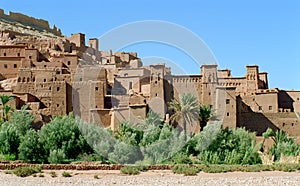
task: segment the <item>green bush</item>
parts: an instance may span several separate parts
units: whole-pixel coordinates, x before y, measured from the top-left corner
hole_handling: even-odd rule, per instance
[[[287,133],[281,130],[274,132],[270,129],[266,129],[268,130],[264,133],[263,134],[264,139],[271,137],[274,142],[274,145],[270,148],[268,153],[272,154],[274,157],[274,161],[279,161],[282,155],[289,156],[299,156],[300,154],[300,145],[295,143],[295,139],[294,138],[290,138]]]
[[[41,171],[40,167],[21,167],[14,169],[13,172],[16,176],[22,177],[26,177],[37,173],[41,173]]]
[[[35,130],[31,129],[27,131],[27,132],[19,146],[18,151],[19,149],[19,158],[27,162],[36,163],[44,162],[45,156],[47,156],[43,150],[39,141],[39,136],[37,132]]]
[[[172,169],[172,172],[176,174],[184,174],[186,176],[193,176],[198,175],[196,174],[200,171],[199,170],[198,168],[194,166],[184,165],[180,164],[182,165],[177,164],[179,165],[175,165]]]
[[[108,155],[109,159],[110,160],[116,163],[125,164],[133,164],[137,161],[138,161],[142,159],[142,155],[138,146],[129,145],[123,142],[118,142],[114,147],[114,151]]]
[[[50,162],[52,164],[60,164],[65,162],[66,160],[66,156],[63,150],[59,149],[57,150],[52,150],[51,149],[50,154],[48,158],[48,162]]]
[[[245,129],[241,128],[235,129],[237,130],[231,129],[227,129],[229,128],[219,130],[219,126],[217,124],[214,130],[213,126],[204,129],[204,134],[200,134],[195,137],[199,139],[196,148],[199,152],[198,158],[200,163],[209,164],[257,164],[262,163],[258,153],[258,148],[255,142],[255,134],[247,132]],[[206,131],[209,131],[213,134],[210,138]],[[205,139],[205,136],[209,138],[211,139]]]
[[[63,177],[72,177],[72,175],[68,172],[64,171],[62,174]]]
[[[90,153],[92,150],[90,146],[87,143],[83,136],[82,136],[78,126],[80,122],[73,117],[72,113],[63,117],[57,117],[48,124],[42,127],[39,133],[39,140],[43,149],[47,156],[46,157],[48,158],[50,154],[51,150],[57,150],[62,149],[67,159],[76,159],[79,154],[86,152]]]
[[[125,166],[120,169],[121,173],[131,175],[136,175],[140,173],[140,171],[138,167],[134,166]]]
[[[53,178],[57,177],[56,172],[52,171],[49,173],[52,178]]]

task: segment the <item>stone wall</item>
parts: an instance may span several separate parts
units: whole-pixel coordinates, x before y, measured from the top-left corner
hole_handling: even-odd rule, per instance
[[[4,10],[0,9],[0,18],[13,21],[18,22],[25,25],[36,27],[40,28],[42,30],[46,30],[51,32],[59,36],[61,36],[61,32],[54,24],[53,28],[50,28],[49,23],[48,21],[41,19],[37,19],[33,17],[28,16],[20,13],[10,12],[7,16],[4,12]]]

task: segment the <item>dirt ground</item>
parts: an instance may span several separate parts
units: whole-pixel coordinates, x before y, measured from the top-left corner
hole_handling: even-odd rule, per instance
[[[0,185],[11,186],[27,186],[48,185],[46,186],[59,185],[69,186],[78,185],[78,186],[85,185],[152,185],[189,185],[187,186],[196,185],[207,185],[211,186],[215,185],[219,186],[234,185],[269,185],[287,185],[296,186],[300,185],[300,173],[296,172],[292,172],[290,173],[274,171],[270,172],[248,173],[236,172],[231,173],[211,174],[201,172],[196,176],[186,176],[173,174],[171,171],[151,171],[143,172],[138,175],[130,176],[121,174],[120,171],[107,171],[99,170],[83,171],[71,170],[66,172],[71,173],[72,177],[66,178],[62,176],[63,170],[55,170],[57,177],[53,178],[50,175],[51,170],[44,170],[41,174],[45,177],[39,177],[40,173],[35,177],[32,176],[24,178],[18,177],[12,174],[5,174],[5,171],[1,170],[0,173]]]

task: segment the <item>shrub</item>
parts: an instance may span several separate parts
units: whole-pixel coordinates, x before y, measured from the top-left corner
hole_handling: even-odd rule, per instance
[[[114,151],[114,146],[117,142],[117,141],[108,130],[106,130],[94,124],[88,124],[81,122],[79,124],[79,128],[81,132],[82,135],[90,146],[93,147],[94,151],[96,152],[96,156],[97,156],[105,160],[108,158],[108,154]]]
[[[219,130],[217,125],[215,130],[213,127],[209,128],[205,128],[202,135],[197,136],[195,137],[199,139],[196,148],[199,152],[198,158],[200,163],[217,164],[254,164],[261,163],[260,157],[258,153],[258,148],[255,144],[255,134],[247,132],[244,128],[239,128],[235,130],[226,128],[226,129]],[[205,131],[211,131],[211,133],[217,135],[214,137],[207,137],[211,139],[204,139],[204,136],[207,136]]]
[[[271,137],[274,142],[274,145],[269,149],[269,153],[274,156],[274,161],[279,161],[282,155],[289,156],[296,156],[300,155],[300,145],[296,144],[294,138],[290,138],[287,133],[281,130],[274,132],[270,129],[266,129],[268,130],[264,133],[263,134],[264,139]]]
[[[53,178],[57,177],[56,172],[52,171],[49,173],[52,178]]]
[[[99,179],[98,175],[94,175],[94,179]]]
[[[125,166],[120,169],[121,173],[131,175],[136,175],[140,173],[140,169],[139,171],[138,167],[134,166]]]
[[[68,172],[64,171],[62,174],[63,177],[72,177],[72,175]]]
[[[45,162],[42,160],[46,159],[44,158],[43,157],[47,156],[43,150],[39,141],[39,137],[37,132],[35,130],[31,129],[29,130],[28,130],[21,143],[18,149],[19,151],[19,158],[27,162],[38,163]]]
[[[66,160],[66,156],[63,150],[59,149],[58,150],[54,150],[50,151],[50,156],[49,154],[48,161],[52,164],[57,164],[64,163]]]
[[[39,140],[46,154],[49,156],[51,150],[57,150],[62,149],[67,159],[76,159],[78,155],[87,152],[92,152],[92,150],[82,135],[80,131],[78,126],[79,124],[79,120],[76,120],[72,114],[70,114],[63,117],[57,117],[48,124],[42,127],[39,133]]]
[[[12,155],[18,158],[18,149],[20,142],[20,137],[18,134],[18,132],[15,126],[8,122],[4,122],[6,123],[3,123],[0,129],[0,152],[3,154]]]
[[[109,159],[114,162],[116,163],[125,164],[133,164],[137,161],[142,159],[140,150],[138,146],[129,145],[123,142],[118,142],[114,147],[114,151],[108,155]]]
[[[40,171],[42,170],[38,167],[21,167],[14,169],[13,172],[16,176],[22,177],[26,177],[31,175],[34,174],[42,172]]]
[[[200,171],[199,170],[198,168],[194,166],[184,165],[176,165],[172,168],[172,172],[178,174],[184,174],[186,176],[193,176],[198,175],[196,174]]]
[[[154,164],[158,164],[169,159],[182,150],[186,142],[184,132],[179,132],[173,128],[167,125],[164,125],[161,130],[160,135],[158,140],[150,144],[143,146],[141,146],[141,150],[145,159],[151,160]]]

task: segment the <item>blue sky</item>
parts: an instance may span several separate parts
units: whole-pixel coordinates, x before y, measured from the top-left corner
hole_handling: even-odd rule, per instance
[[[278,87],[284,89],[291,89],[300,90],[299,74],[300,66],[300,1],[294,0],[281,1],[277,0],[252,0],[242,1],[238,0],[218,1],[187,0],[182,2],[154,0],[149,1],[135,0],[119,1],[115,0],[103,1],[96,0],[82,1],[66,1],[60,0],[44,1],[32,0],[28,1],[12,0],[0,0],[0,7],[6,11],[20,12],[34,17],[48,20],[51,25],[55,24],[68,36],[72,33],[82,32],[86,34],[87,38],[94,37],[99,37],[118,26],[133,22],[147,20],[160,20],[174,23],[182,26],[193,32],[204,41],[214,54],[220,68],[230,68],[234,76],[244,76],[246,64],[256,64],[260,66],[260,70],[269,72],[270,87]],[[192,65],[192,59],[186,54],[174,47],[158,43],[147,42],[128,46],[123,50],[137,51],[140,57],[145,58],[152,56],[156,56],[158,62],[171,61],[177,64],[184,72],[194,74],[199,73],[199,68]],[[101,48],[105,47],[100,44]]]

